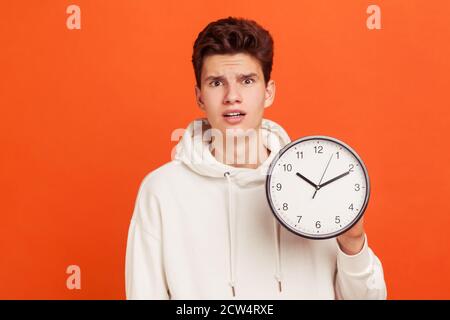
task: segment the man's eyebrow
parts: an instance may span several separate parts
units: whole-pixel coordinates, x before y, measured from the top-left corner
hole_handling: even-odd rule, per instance
[[[241,74],[240,77],[243,78],[254,77],[258,78],[258,74],[256,73],[252,73],[254,72],[247,74]]]
[[[204,79],[205,82],[211,80],[221,80],[226,79],[221,75],[219,76],[209,76]]]
[[[204,79],[205,82],[211,80],[223,80],[226,78],[222,75],[218,75],[220,76],[209,76]],[[243,78],[254,77],[258,78],[258,74],[253,72],[252,73],[244,74],[239,74],[238,78]]]

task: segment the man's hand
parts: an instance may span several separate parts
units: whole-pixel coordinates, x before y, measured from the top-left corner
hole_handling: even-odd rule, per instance
[[[363,216],[354,226],[343,234],[337,237],[338,244],[343,252],[348,255],[355,255],[360,252],[364,245],[365,237],[365,233],[363,225]]]

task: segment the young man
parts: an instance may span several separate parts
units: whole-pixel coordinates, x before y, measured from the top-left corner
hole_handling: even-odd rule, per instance
[[[206,118],[191,122],[176,147],[174,159],[147,175],[140,186],[129,230],[126,257],[126,299],[386,299],[386,290],[381,263],[368,246],[362,220],[346,233],[334,239],[316,241],[304,239],[280,227],[270,210],[265,193],[265,182],[267,169],[279,149],[291,141],[280,125],[263,118],[264,109],[272,105],[275,94],[275,83],[270,78],[273,54],[273,40],[269,33],[254,21],[229,17],[209,24],[199,35],[195,42],[192,60],[196,78],[195,92],[198,105],[206,113]]]

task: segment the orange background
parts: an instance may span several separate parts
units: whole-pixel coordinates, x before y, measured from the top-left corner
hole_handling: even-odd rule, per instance
[[[372,191],[365,222],[370,245],[383,263],[390,299],[450,299],[450,293],[450,209],[448,193],[450,189],[449,112],[450,1],[375,1],[268,1],[147,1],[141,0],[35,1],[3,1],[0,7],[0,182],[0,299],[124,299],[124,261],[127,232],[139,184],[145,175],[170,159],[170,153],[176,142],[170,141],[172,130],[186,127],[191,120],[202,115],[195,102],[193,69],[190,61],[194,39],[208,22],[231,15],[254,19],[271,32],[275,41],[273,78],[278,86],[274,104],[264,116],[282,124],[293,139],[312,134],[330,135],[349,143],[364,159],[371,177]],[[67,290],[65,269],[72,263],[81,267],[81,290]],[[371,4],[380,5],[382,30],[366,29],[367,7]],[[66,8],[73,3],[81,7],[81,30],[68,30]]]

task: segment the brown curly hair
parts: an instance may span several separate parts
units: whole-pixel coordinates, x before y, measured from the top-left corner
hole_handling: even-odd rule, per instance
[[[265,85],[269,81],[273,62],[273,39],[269,32],[263,28],[253,20],[231,17],[232,16],[209,23],[198,35],[193,47],[192,63],[193,63],[197,86],[201,89],[201,72],[203,64],[203,59],[207,56],[215,54],[228,54],[245,53],[250,55],[258,60],[261,66],[264,75]]]

